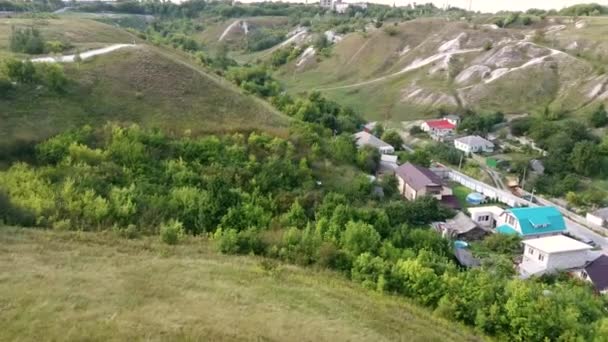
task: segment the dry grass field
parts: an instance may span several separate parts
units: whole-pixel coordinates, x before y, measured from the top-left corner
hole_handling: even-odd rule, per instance
[[[426,311],[398,298],[366,291],[338,275],[328,272],[272,263],[256,257],[236,257],[217,254],[209,242],[201,238],[192,238],[175,247],[163,246],[156,237],[125,240],[108,233],[74,233],[3,227],[0,231],[0,319],[0,340],[11,341],[67,340],[108,341],[118,340],[185,341],[467,341],[480,340],[464,328],[435,318]]]

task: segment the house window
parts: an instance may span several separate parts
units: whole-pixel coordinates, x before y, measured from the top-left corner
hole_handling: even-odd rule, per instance
[[[544,254],[540,253],[539,254],[538,260],[540,261],[544,261],[545,257]]]
[[[581,274],[582,278],[586,280],[588,277],[588,273],[587,275],[586,271],[583,271]]]
[[[533,248],[529,248],[528,251],[530,255],[534,255],[534,249]]]
[[[490,216],[488,215],[483,215],[485,216],[480,216],[479,219],[479,221],[486,222],[490,220]]]
[[[513,216],[509,215],[508,218],[508,224],[512,226],[514,226],[515,222],[515,220]]]

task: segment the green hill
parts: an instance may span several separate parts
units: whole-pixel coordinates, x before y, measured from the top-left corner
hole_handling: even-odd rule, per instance
[[[292,93],[299,93],[318,88],[326,96],[358,109],[368,119],[403,120],[427,117],[433,114],[437,108],[471,108],[477,110],[500,110],[507,113],[532,112],[549,105],[555,110],[576,115],[585,111],[588,107],[608,100],[606,71],[603,65],[606,47],[603,33],[608,26],[608,21],[603,18],[582,19],[576,22],[563,18],[552,18],[526,26],[516,26],[503,29],[481,21],[477,23],[428,18],[399,23],[386,23],[379,29],[369,27],[366,32],[347,33],[333,45],[328,56],[315,55],[295,60],[280,68],[275,74]]]
[[[99,22],[70,18],[47,20],[48,24],[35,24],[45,37],[52,37],[53,32],[65,32],[65,37],[77,47],[96,47],[119,43],[138,42],[137,47],[125,48],[76,64],[72,63],[62,64],[70,81],[65,92],[58,94],[35,87],[19,87],[5,96],[0,96],[0,143],[13,143],[17,141],[37,141],[71,127],[78,127],[84,124],[99,125],[108,121],[133,122],[149,127],[160,127],[169,131],[182,132],[189,130],[194,133],[257,129],[283,133],[288,119],[266,103],[252,96],[247,95],[227,81],[208,73],[188,57],[174,51],[148,45],[120,29]],[[0,21],[0,25],[15,24],[15,19]],[[0,37],[0,47],[5,46],[7,37]],[[25,24],[20,18],[17,23]]]
[[[224,256],[214,253],[207,241],[194,238],[177,247],[168,247],[154,239],[126,240],[99,233],[70,233],[8,228],[0,228],[0,290],[2,294],[0,318],[4,323],[0,333],[1,340],[132,340],[136,339],[159,340],[268,341],[396,341],[468,341],[481,340],[457,325],[436,319],[427,312],[400,299],[369,292],[330,272],[312,272],[308,269],[273,263],[260,258]]]

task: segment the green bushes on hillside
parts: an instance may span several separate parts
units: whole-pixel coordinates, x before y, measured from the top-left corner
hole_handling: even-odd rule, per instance
[[[45,49],[45,41],[38,29],[32,27],[30,28],[14,28],[14,26],[11,30],[10,40],[9,44],[11,51],[15,52],[31,54],[40,54],[44,53]]]
[[[61,92],[66,89],[68,82],[62,67],[58,64],[46,63],[39,63],[35,64],[28,60],[24,61],[20,61],[15,59],[9,59],[4,62],[4,67],[7,79],[19,85],[43,85],[53,92]]]
[[[587,287],[568,280],[512,280],[513,269],[503,262],[505,257],[494,259],[494,253],[512,253],[512,241],[490,241],[482,246],[486,252],[483,267],[470,271],[460,269],[451,259],[451,242],[428,228],[429,222],[447,219],[453,214],[431,197],[408,202],[388,196],[378,199],[372,195],[372,185],[366,177],[357,177],[345,186],[329,191],[316,182],[315,169],[309,165],[354,163],[356,150],[348,134],[335,137],[326,129],[301,123],[294,126],[290,141],[262,134],[170,138],[159,131],[111,125],[95,130],[88,127],[58,135],[38,145],[36,166],[18,162],[0,173],[0,217],[5,223],[82,230],[112,230],[127,238],[142,234],[157,234],[164,243],[175,244],[188,234],[209,234],[223,253],[257,254],[299,264],[333,268],[370,289],[404,296],[435,311],[437,315],[473,326],[481,332],[509,340],[568,339],[592,340],[603,328],[605,303]],[[344,162],[333,159],[338,153],[344,153]],[[346,148],[342,152],[334,145],[338,141]]]

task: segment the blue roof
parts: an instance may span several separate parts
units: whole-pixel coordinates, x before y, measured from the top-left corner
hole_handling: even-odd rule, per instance
[[[520,234],[511,227],[511,226],[504,224],[505,225],[498,226],[496,229],[499,233],[507,235],[518,235]]]
[[[523,236],[530,235],[543,234],[566,231],[566,227],[565,222],[561,213],[557,208],[550,206],[544,207],[513,208],[506,211],[512,213],[519,222],[522,234]]]

